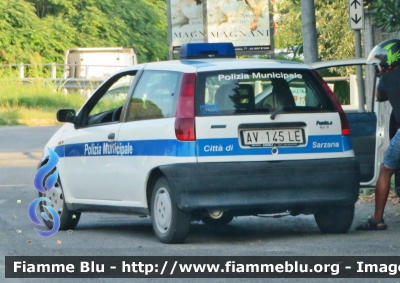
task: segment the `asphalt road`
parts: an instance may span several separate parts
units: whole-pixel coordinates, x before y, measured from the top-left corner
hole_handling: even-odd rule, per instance
[[[346,235],[327,235],[320,232],[312,216],[286,216],[281,218],[263,217],[236,217],[231,224],[226,227],[212,228],[198,222],[192,223],[190,235],[184,244],[174,245],[161,244],[154,236],[149,218],[126,215],[90,213],[83,213],[79,224],[73,232],[61,231],[49,238],[41,238],[33,229],[34,225],[28,217],[27,210],[31,201],[38,197],[32,183],[41,151],[49,137],[56,131],[58,127],[0,127],[0,282],[117,282],[132,282],[132,279],[5,279],[5,256],[122,256],[276,256],[364,256],[398,256],[400,251],[400,205],[388,204],[385,218],[389,228],[385,231],[359,232],[354,230],[355,225],[366,220],[373,210],[373,203],[356,203],[356,214],[352,229]],[[264,282],[265,279],[246,280],[242,279],[189,279],[195,282]],[[296,282],[349,282],[349,279],[296,279]],[[388,279],[378,280],[352,279],[351,282],[395,282],[400,280]],[[188,279],[157,279],[162,282],[187,282]],[[290,279],[269,279],[268,282],[290,282],[295,281]],[[156,279],[134,279],[137,281],[155,281]]]

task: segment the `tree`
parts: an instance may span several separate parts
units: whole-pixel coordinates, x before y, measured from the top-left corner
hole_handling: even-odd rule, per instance
[[[319,59],[325,60],[354,57],[354,36],[352,31],[349,26],[348,21],[342,19],[348,19],[347,0],[315,0],[316,15],[318,38]],[[302,37],[300,0],[280,0],[277,4],[277,23],[278,27],[275,39],[275,47],[293,50],[295,53],[302,49]]]
[[[0,0],[0,9],[3,13],[0,13],[0,63],[13,63],[30,62],[32,58],[41,56],[51,61],[59,61],[62,57],[63,51],[69,43],[67,39],[62,37],[62,33],[70,31],[56,19],[51,17],[46,21],[42,21],[35,15],[35,8],[31,4],[21,0],[10,1],[6,0]]]
[[[80,47],[109,47],[114,46],[133,47],[138,50],[139,62],[163,60],[168,57],[166,2],[161,0],[28,0],[0,0],[0,34],[0,64],[28,62],[33,58],[38,58],[46,62],[63,63],[64,51],[69,48]]]
[[[282,0],[276,3],[276,9],[274,17],[277,27],[277,32],[274,39],[275,48],[283,48],[295,54],[294,58],[298,58],[302,53],[302,34],[301,11],[300,0]]]
[[[396,32],[400,31],[400,0],[366,0],[365,3],[370,11],[374,14],[374,25],[386,32]]]

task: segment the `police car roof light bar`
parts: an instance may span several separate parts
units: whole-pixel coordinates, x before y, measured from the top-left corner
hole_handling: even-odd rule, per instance
[[[180,50],[180,54],[179,59],[195,59],[218,58],[236,58],[236,53],[233,44],[229,42],[225,42],[223,43],[190,43],[182,44]]]

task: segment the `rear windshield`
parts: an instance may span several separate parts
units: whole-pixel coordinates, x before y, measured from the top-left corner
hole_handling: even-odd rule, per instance
[[[310,70],[266,69],[253,70],[235,70],[204,72],[198,73],[196,89],[196,116],[223,115],[252,114],[270,113],[276,110],[289,113],[308,112],[335,112],[335,108],[323,87],[315,77]]]

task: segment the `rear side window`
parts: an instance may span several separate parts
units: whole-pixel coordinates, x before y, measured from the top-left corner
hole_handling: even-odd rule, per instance
[[[178,95],[180,83],[182,75],[181,73],[168,71],[145,71],[142,75],[135,89],[128,108],[127,121],[132,121],[153,119],[162,118],[174,117],[176,112],[176,102]]]
[[[264,113],[269,113],[281,108],[282,112],[294,113],[303,112],[332,112],[336,111],[324,89],[319,83],[310,70],[259,69],[261,70],[234,70],[207,72],[199,73],[197,78],[196,95],[196,112],[197,116],[214,115],[259,114]]]

